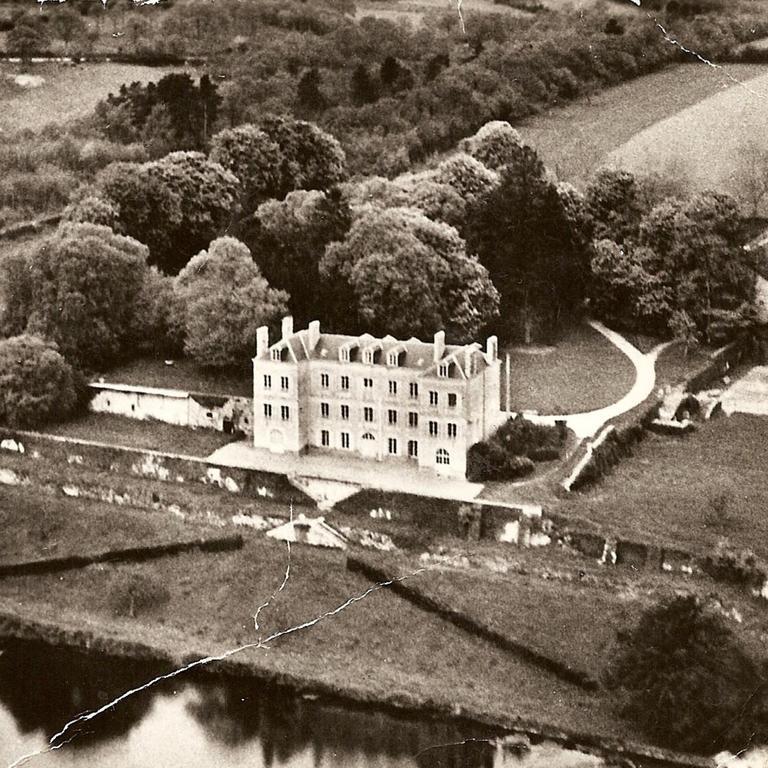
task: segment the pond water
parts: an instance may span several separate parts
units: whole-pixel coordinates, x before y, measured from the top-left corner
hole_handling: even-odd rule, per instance
[[[59,750],[28,760],[24,765],[114,768],[224,768],[473,768],[599,768],[603,761],[547,743],[535,745],[525,755],[516,755],[481,740],[491,734],[452,723],[401,716],[326,700],[312,700],[249,679],[199,675],[167,681],[127,700],[76,730],[77,736]],[[87,655],[38,644],[9,642],[0,645],[0,765],[9,766],[22,756],[46,748],[49,739],[77,714],[105,705],[121,693],[169,670],[154,664]]]

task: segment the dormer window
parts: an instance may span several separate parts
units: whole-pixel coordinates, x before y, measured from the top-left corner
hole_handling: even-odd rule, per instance
[[[388,365],[391,366],[398,366],[399,362],[398,358],[398,354],[390,352],[388,356]]]
[[[440,378],[448,378],[450,370],[450,363],[440,363],[438,367],[438,374]]]
[[[350,363],[350,351],[348,347],[345,347],[340,350],[340,358],[341,362],[346,363]]]
[[[365,364],[372,365],[373,363],[373,351],[370,349],[366,349],[364,355],[364,360]]]
[[[271,359],[274,361],[281,361],[282,359],[282,350],[279,348],[273,348],[271,351]]]

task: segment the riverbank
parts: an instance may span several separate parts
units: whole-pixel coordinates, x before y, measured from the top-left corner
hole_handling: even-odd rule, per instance
[[[711,760],[675,755],[641,745],[624,722],[615,719],[605,693],[586,693],[542,673],[402,601],[383,588],[307,630],[288,635],[264,649],[251,648],[200,669],[211,672],[251,676],[307,694],[338,699],[361,705],[483,725],[493,734],[505,731],[522,732],[597,754],[625,755],[646,765],[712,766]],[[254,582],[255,568],[221,588],[218,602],[214,590],[195,596],[196,612],[177,604],[176,610],[151,611],[135,620],[114,617],[104,610],[98,596],[111,576],[142,568],[138,566],[98,566],[76,575],[3,580],[0,586],[0,636],[45,642],[109,655],[160,661],[173,670],[205,656],[226,655],[234,647],[259,641],[250,615],[263,599],[257,583],[247,590],[252,599],[245,599],[243,586]],[[264,636],[286,628],[315,617],[370,589],[369,582],[339,569],[333,553],[294,552],[286,595],[279,595],[259,619]],[[223,559],[242,569],[244,561],[235,553],[208,558],[207,570],[197,553],[170,558],[157,576],[172,588],[171,604],[180,600],[169,579],[171,571],[201,569],[207,582],[215,584],[223,573],[218,565]],[[285,567],[284,550],[274,546],[272,558],[262,549],[258,571],[278,583]],[[230,623],[234,607],[243,620],[238,632],[216,632]],[[327,577],[317,586],[316,572],[322,566]],[[201,620],[201,603],[207,608],[209,621]],[[311,571],[307,570],[307,557],[314,561]]]

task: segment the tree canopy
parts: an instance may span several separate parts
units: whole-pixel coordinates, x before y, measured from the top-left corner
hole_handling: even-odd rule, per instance
[[[290,309],[298,324],[303,324],[316,317],[325,318],[324,301],[320,286],[319,266],[327,244],[344,239],[351,225],[351,213],[346,199],[337,187],[327,193],[317,190],[297,190],[288,194],[284,200],[271,200],[261,204],[252,218],[245,226],[243,236],[263,274],[272,286],[286,290],[290,297]]]
[[[468,342],[497,315],[498,295],[484,267],[466,252],[465,244],[455,229],[446,224],[430,220],[420,211],[412,208],[371,209],[356,219],[344,241],[329,245],[320,265],[320,272],[325,282],[327,296],[333,301],[337,312],[335,323],[342,331],[366,330],[374,334],[429,337],[442,328],[453,342]]]
[[[722,749],[738,750],[751,743],[764,743],[768,737],[768,703],[766,699],[766,682],[760,667],[745,650],[714,606],[707,606],[694,596],[679,596],[653,607],[645,613],[636,627],[621,643],[611,671],[611,682],[627,694],[623,713],[633,720],[654,740],[674,748],[713,754]]]
[[[178,298],[184,335],[184,352],[203,366],[215,368],[244,367],[255,353],[256,332],[259,326],[273,324],[287,311],[288,295],[283,291],[272,289],[253,260],[247,247],[233,237],[222,237],[213,241],[208,249],[194,256],[176,278],[175,290]]]
[[[113,363],[126,354],[133,327],[134,303],[142,285],[147,268],[148,248],[135,240],[116,234],[107,227],[89,224],[65,224],[43,241],[29,256],[28,272],[29,286],[26,331],[55,342],[68,361],[84,370],[93,370]]]
[[[549,336],[558,331],[563,321],[577,309],[584,294],[588,260],[585,249],[579,205],[571,190],[562,189],[549,179],[542,163],[534,151],[527,147],[515,164],[501,167],[499,183],[480,196],[470,208],[465,231],[470,251],[477,254],[501,294],[500,332],[507,337],[521,335],[529,343],[537,333]]]
[[[51,421],[65,419],[75,411],[81,399],[82,383],[73,369],[59,353],[55,344],[32,335],[20,335],[0,340],[0,423],[12,428],[36,428]]]

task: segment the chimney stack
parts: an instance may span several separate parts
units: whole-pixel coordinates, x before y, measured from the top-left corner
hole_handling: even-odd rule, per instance
[[[290,314],[282,319],[282,340],[286,340],[293,335],[293,318]]]
[[[320,322],[317,320],[312,320],[308,326],[308,339],[310,351],[314,351],[319,341],[320,335]]]
[[[442,330],[434,334],[434,362],[437,363],[443,358],[445,351],[445,331]]]
[[[266,355],[267,351],[269,348],[269,330],[267,326],[262,326],[257,329],[256,337],[257,343],[256,357],[261,358]]]
[[[486,350],[486,357],[489,364],[497,360],[498,358],[498,340],[497,336],[493,335],[487,339]]]

